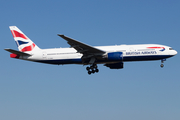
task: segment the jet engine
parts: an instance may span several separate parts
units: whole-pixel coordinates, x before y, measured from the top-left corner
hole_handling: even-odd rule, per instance
[[[106,64],[103,66],[109,67],[111,69],[122,69],[124,65],[123,66],[123,62],[119,62],[119,63]]]
[[[123,59],[123,53],[121,52],[110,52],[112,53],[108,53],[105,55],[105,59],[106,58],[111,61],[122,61]]]

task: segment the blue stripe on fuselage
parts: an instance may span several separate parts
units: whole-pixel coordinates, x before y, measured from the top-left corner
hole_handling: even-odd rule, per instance
[[[50,64],[82,64],[82,60],[80,59],[58,59],[56,60],[39,60],[34,62],[37,62]]]
[[[135,56],[123,57],[123,61],[142,61],[155,60],[159,60],[167,58],[172,57],[172,55],[153,55],[149,56]]]
[[[135,56],[123,57],[123,61],[119,61],[119,62],[138,61],[142,61],[155,60],[159,60],[167,58],[172,57],[171,55],[155,55],[153,56]],[[78,59],[66,59],[50,60],[42,60],[36,61],[34,62],[38,62],[50,64],[82,64],[82,60],[80,58]],[[96,60],[97,65],[99,63],[113,62],[117,62],[117,61],[101,60]]]

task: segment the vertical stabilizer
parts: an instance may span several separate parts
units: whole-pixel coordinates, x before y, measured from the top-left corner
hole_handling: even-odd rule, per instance
[[[41,49],[33,42],[19,29],[15,26],[11,26],[9,27],[11,31],[15,41],[18,47],[19,51],[24,52],[32,51]]]

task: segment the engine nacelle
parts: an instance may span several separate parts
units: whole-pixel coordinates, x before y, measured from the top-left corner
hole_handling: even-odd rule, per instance
[[[123,52],[111,52],[113,53],[108,53],[107,56],[108,60],[113,61],[122,61],[123,59]]]
[[[103,65],[110,68],[111,69],[122,69],[124,65],[123,66],[123,62],[118,62],[120,63],[107,64]]]

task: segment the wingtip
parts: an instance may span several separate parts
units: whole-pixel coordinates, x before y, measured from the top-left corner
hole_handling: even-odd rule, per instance
[[[3,49],[7,51],[10,49],[8,48]]]
[[[62,34],[56,34],[61,37],[65,35]]]

